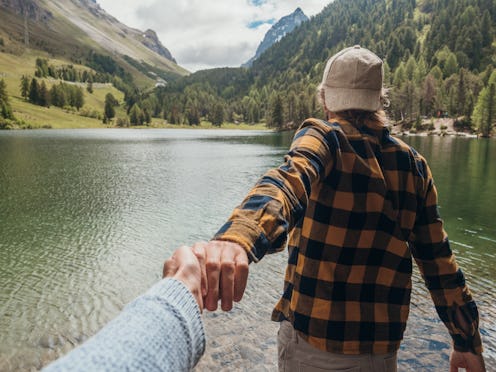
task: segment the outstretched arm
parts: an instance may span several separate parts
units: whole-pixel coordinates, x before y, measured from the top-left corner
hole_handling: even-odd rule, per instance
[[[306,120],[295,135],[290,149],[283,164],[279,168],[272,169],[262,176],[243,201],[234,211],[229,219],[209,243],[199,243],[194,248],[200,261],[204,261],[206,265],[204,284],[205,307],[209,310],[215,310],[219,299],[223,310],[230,310],[233,301],[240,301],[246,286],[249,261],[257,262],[266,254],[283,250],[286,245],[287,234],[304,215],[313,185],[320,179],[325,178],[333,167],[334,153],[339,145],[335,129],[332,125],[316,119]]]
[[[481,338],[478,327],[479,323],[478,311],[469,289],[465,282],[465,278],[455,259],[450,247],[447,235],[443,228],[443,224],[438,212],[437,193],[430,170],[423,160],[425,179],[423,192],[412,237],[412,251],[437,310],[439,316],[446,326],[453,340],[454,351],[451,360],[452,368],[467,366],[469,371],[483,371],[482,346]]]
[[[257,262],[266,254],[282,251],[286,245],[288,232],[304,217],[313,186],[318,182],[328,176],[334,165],[336,153],[339,147],[338,131],[334,125],[315,119],[309,119],[304,122],[295,135],[289,151],[285,157],[282,165],[266,172],[258,181],[241,203],[233,212],[228,220],[214,236],[214,240],[219,240],[235,242],[246,250],[250,261]]]
[[[189,371],[196,365],[205,348],[205,337],[200,314],[201,299],[200,292],[200,266],[190,248],[182,247],[165,263],[164,272],[165,278],[126,306],[120,314],[88,341],[65,356],[48,366],[44,371],[122,371],[126,370],[139,371]]]

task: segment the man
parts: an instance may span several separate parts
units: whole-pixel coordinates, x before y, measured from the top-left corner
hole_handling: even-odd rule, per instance
[[[285,161],[279,168],[270,170],[262,177],[210,243],[196,243],[193,248],[200,262],[207,266],[202,273],[205,308],[215,311],[219,299],[223,310],[230,310],[233,302],[241,299],[246,283],[249,261],[257,263],[265,254],[283,250],[289,233],[289,255],[283,294],[274,310],[272,319],[281,323],[278,339],[280,371],[360,369],[364,371],[396,371],[396,352],[400,346],[408,315],[411,289],[412,255],[417,262],[441,318],[452,336],[454,348],[451,357],[451,368],[467,367],[469,371],[484,371],[477,308],[452,253],[437,210],[437,193],[427,161],[411,147],[390,135],[385,126],[382,61],[369,50],[356,46],[340,51],[327,62],[319,92],[328,121],[307,119],[297,132]]]

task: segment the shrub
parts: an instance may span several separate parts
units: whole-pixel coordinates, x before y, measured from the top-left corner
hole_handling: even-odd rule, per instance
[[[96,110],[90,107],[84,107],[79,111],[79,115],[85,117],[93,118],[96,119],[101,120],[102,117],[100,113]]]
[[[0,129],[4,130],[13,129],[14,127],[14,123],[12,120],[8,119],[7,119],[0,117]]]
[[[417,116],[416,120],[415,121],[414,128],[418,131],[422,130],[422,120],[420,116]]]
[[[430,131],[434,131],[435,129],[434,120],[433,122],[432,118],[428,126],[428,130]]]
[[[129,127],[130,125],[128,117],[127,116],[125,117],[119,117],[116,119],[116,123],[117,127]]]
[[[471,131],[473,130],[472,125],[470,118],[467,118],[463,117],[465,118],[456,119],[453,124],[455,130],[458,131]]]

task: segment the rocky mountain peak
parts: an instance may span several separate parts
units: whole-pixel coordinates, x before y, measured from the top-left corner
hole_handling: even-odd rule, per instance
[[[261,54],[274,44],[279,41],[287,34],[291,32],[298,26],[303,22],[307,21],[309,17],[307,17],[299,6],[294,12],[286,16],[281,18],[278,22],[273,25],[265,35],[264,38],[258,47],[256,51],[255,56],[243,65],[243,67],[249,67],[252,65],[253,61],[260,57]]]
[[[143,39],[142,43],[148,48],[152,50],[162,56],[176,63],[176,60],[172,56],[171,52],[167,48],[163,46],[156,33],[154,30],[148,29],[143,35]]]

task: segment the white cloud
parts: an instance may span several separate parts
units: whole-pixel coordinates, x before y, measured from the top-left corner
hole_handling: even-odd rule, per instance
[[[127,25],[144,30],[150,28],[156,31],[161,41],[170,51],[180,65],[192,71],[205,68],[228,66],[239,66],[253,56],[258,45],[269,28],[270,24],[264,24],[255,28],[250,28],[249,24],[255,21],[263,21],[273,19],[277,20],[284,16],[289,14],[299,7],[309,16],[314,15],[321,11],[331,0],[295,0],[287,1],[265,0],[217,0],[213,1],[203,0],[143,0],[139,1],[131,0],[98,0],[99,4],[109,13]]]

